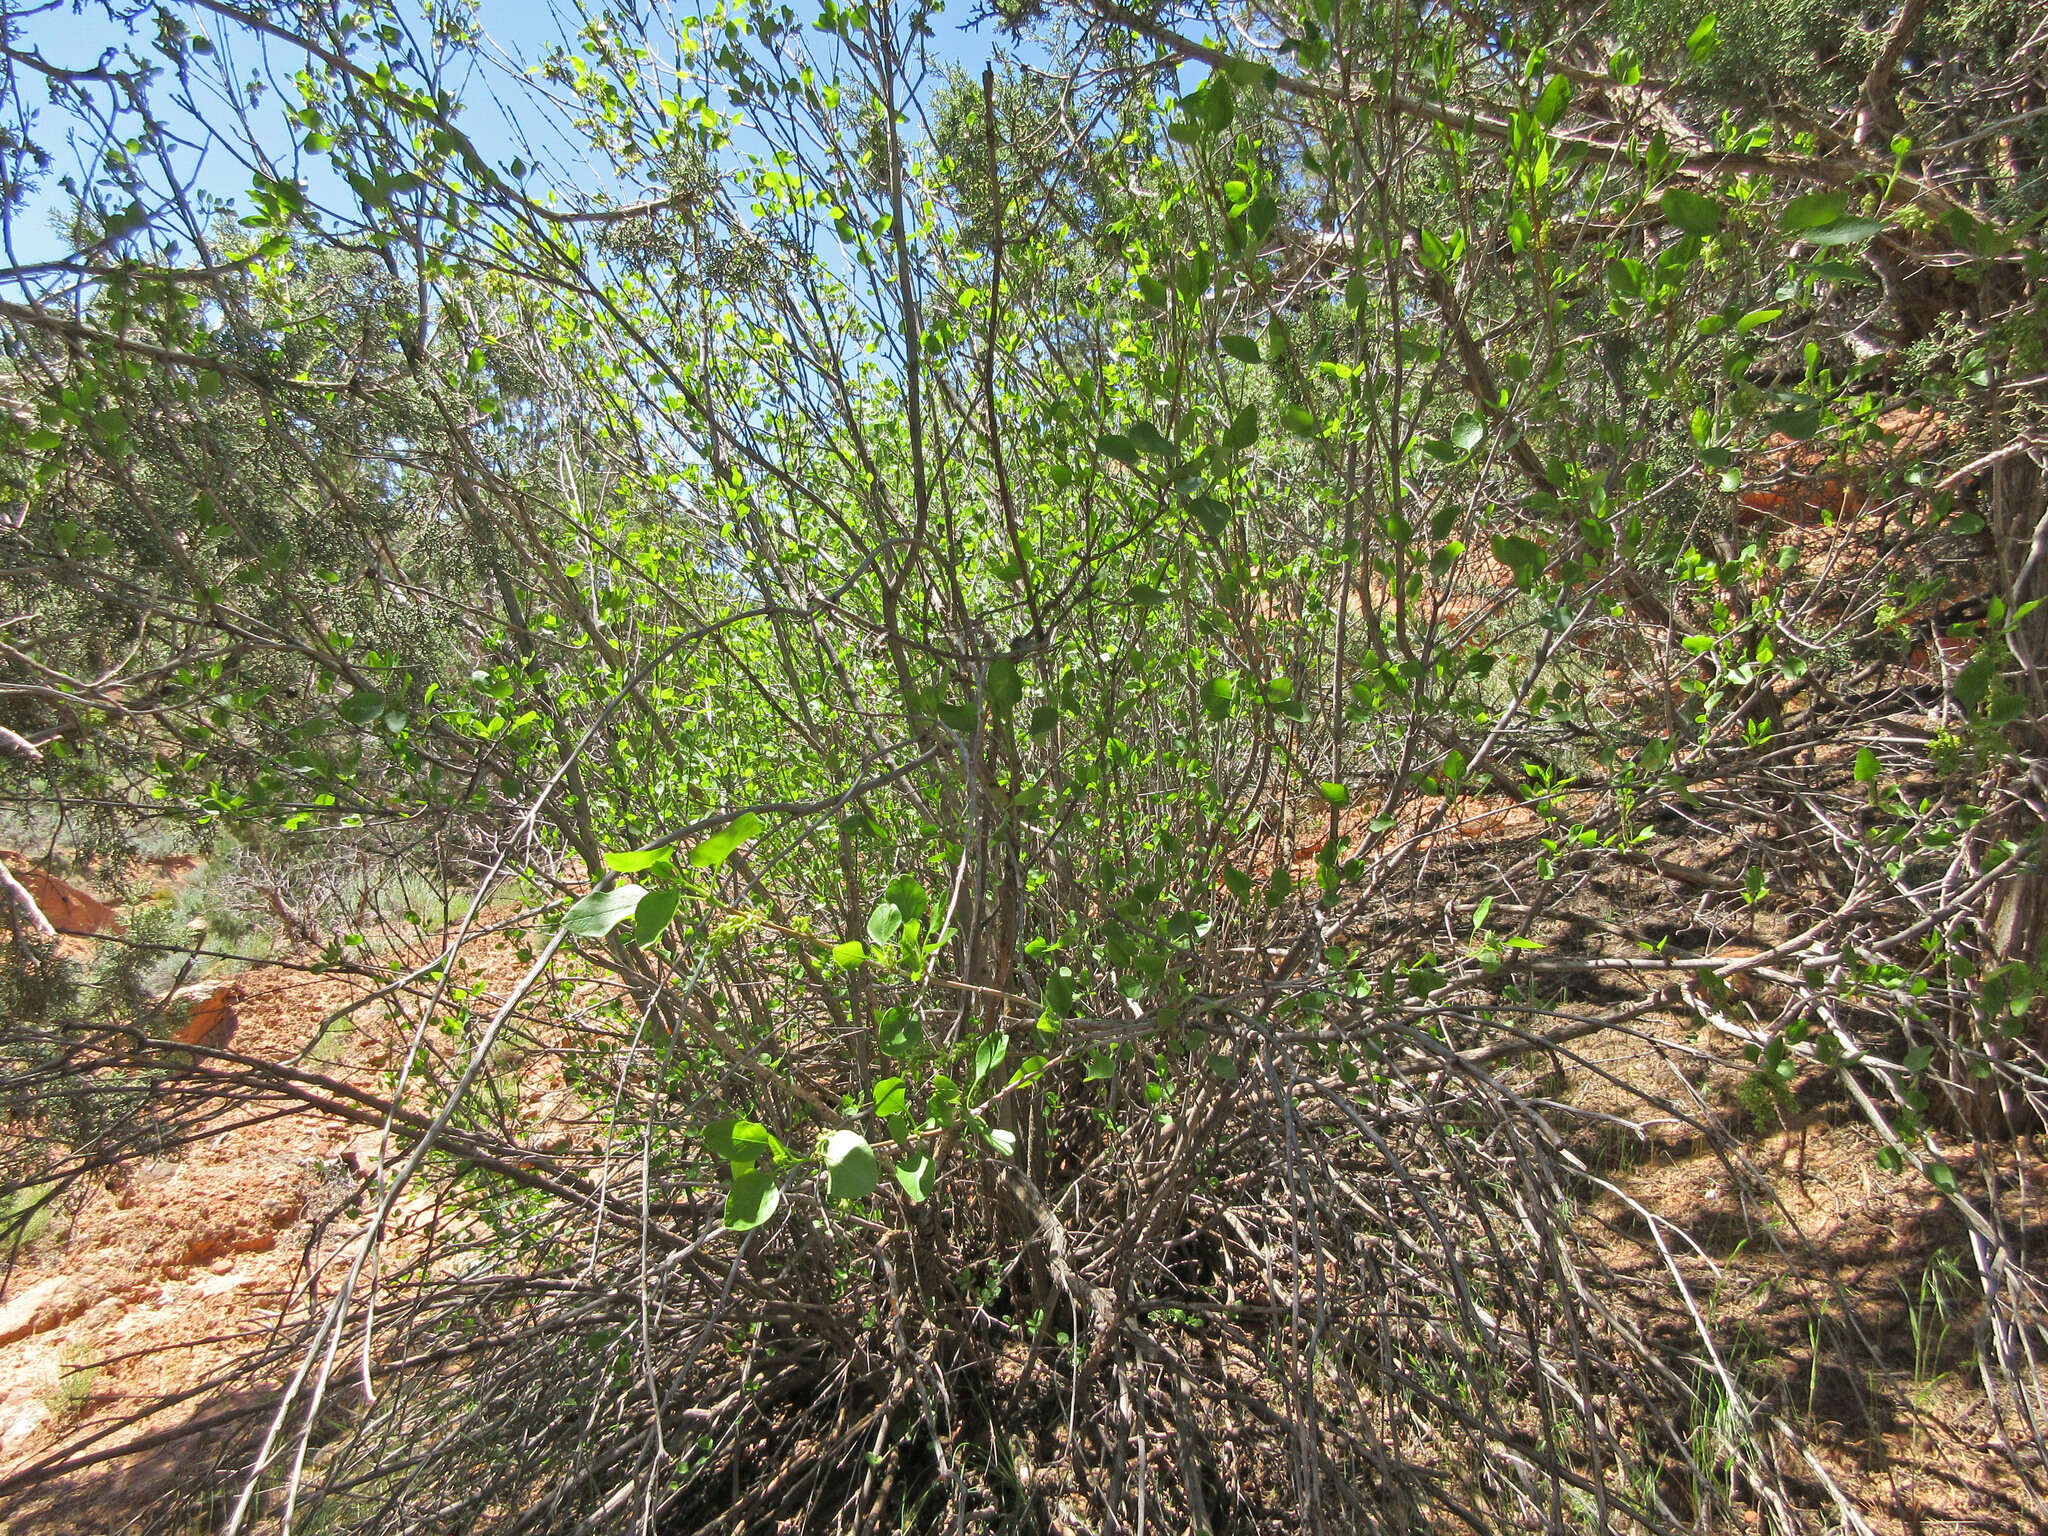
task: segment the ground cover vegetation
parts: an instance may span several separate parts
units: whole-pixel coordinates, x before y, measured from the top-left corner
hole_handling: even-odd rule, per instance
[[[406,1036],[373,1088],[297,1061],[178,1040],[138,964],[206,967],[209,931],[138,922],[81,961],[13,891],[1,1066],[7,1242],[125,1166],[263,1115],[316,1114],[384,1133],[326,1256],[238,1366],[230,1407],[174,1421],[138,1402],[6,1480],[24,1502],[154,1435],[206,1445],[138,1529],[535,1532],[820,1530],[1863,1531],[1898,1528],[1878,1486],[1828,1444],[1816,1384],[1958,1377],[2014,1531],[2043,1516],[2041,1242],[2029,1218],[2043,1102],[2042,871],[2048,27],[2024,0],[1499,5],[1006,3],[982,18],[963,68],[958,16],[910,3],[564,7],[558,43],[512,68],[464,5],[195,3],[91,8],[122,45],[81,60],[55,3],[1,21],[9,250],[0,464],[0,702],[7,809],[73,850],[237,846],[283,870],[366,872],[357,898],[277,904],[276,955],[356,979]],[[1820,1115],[1879,1178],[1939,1205],[1956,1245],[1906,1284],[1911,1347],[1824,1263],[1757,1158]],[[1712,1167],[1730,1213],[1657,1207],[1631,1171],[1682,1144]],[[1797,1294],[1797,1339],[1756,1333],[1724,1304],[1737,1254]],[[575,1098],[579,1136],[543,1143],[518,1094],[543,1061]],[[488,987],[461,966],[488,938],[520,965]],[[400,1237],[397,1214],[425,1194],[446,1221]],[[59,207],[61,250],[27,239]]]

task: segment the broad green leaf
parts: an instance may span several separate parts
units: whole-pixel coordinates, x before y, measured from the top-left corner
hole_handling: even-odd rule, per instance
[[[1007,1130],[982,1126],[980,1132],[984,1141],[1001,1156],[1008,1157],[1014,1154],[1016,1146],[1016,1139],[1013,1133]]]
[[[1200,697],[1205,714],[1213,721],[1222,721],[1228,717],[1236,695],[1236,679],[1227,676],[1207,679],[1201,686]]]
[[[1332,807],[1342,809],[1350,805],[1351,797],[1348,787],[1341,782],[1323,781],[1318,785],[1323,798]]]
[[[1151,420],[1141,419],[1128,424],[1125,435],[1143,455],[1162,460],[1173,460],[1177,455],[1173,443]]]
[[[878,1080],[874,1085],[873,1094],[874,1109],[877,1116],[884,1120],[907,1112],[907,1094],[905,1080],[897,1075]]]
[[[1241,362],[1255,365],[1261,361],[1256,343],[1251,337],[1235,334],[1227,334],[1219,338],[1218,345],[1229,356]]]
[[[1678,187],[1666,188],[1660,200],[1660,207],[1666,220],[1688,234],[1704,236],[1713,234],[1720,229],[1723,217],[1723,206],[1715,199]]]
[[[708,1123],[703,1132],[703,1143],[713,1156],[730,1163],[750,1165],[764,1157],[775,1157],[779,1151],[775,1138],[764,1125],[742,1117],[725,1117]]]
[[[592,892],[574,904],[565,916],[564,927],[571,936],[585,938],[602,938],[620,923],[633,915],[639,902],[647,893],[641,886],[628,884],[606,891]]]
[[[1780,227],[1787,231],[1804,231],[1831,225],[1842,217],[1846,206],[1844,196],[1836,192],[1815,192],[1794,198],[1785,208],[1780,219]]]
[[[922,918],[929,909],[929,897],[915,878],[906,874],[893,877],[885,888],[884,895],[902,914],[906,921]]]
[[[1864,747],[1859,750],[1856,757],[1853,771],[1855,781],[1860,784],[1873,784],[1878,776],[1880,765],[1878,757],[1870,747]]]
[[[1236,412],[1221,439],[1222,448],[1232,452],[1241,451],[1256,444],[1259,436],[1259,407],[1255,404],[1247,404]]]
[[[698,868],[716,868],[722,866],[740,846],[758,836],[766,825],[761,817],[749,811],[697,844],[688,857],[691,865]]]
[[[1131,467],[1137,467],[1141,457],[1137,447],[1129,438],[1118,434],[1111,433],[1102,435],[1098,440],[1098,450],[1104,456]]]
[[[1297,404],[1284,407],[1281,413],[1282,423],[1291,431],[1303,437],[1316,437],[1321,431],[1321,424],[1311,412]]]
[[[883,1054],[898,1059],[909,1056],[922,1049],[925,1039],[920,1018],[909,1010],[901,1007],[892,1007],[881,1014],[878,1020],[878,1045]]]
[[[931,1194],[935,1173],[935,1166],[929,1155],[920,1154],[897,1160],[893,1171],[897,1182],[912,1203],[921,1203]]]
[[[1477,414],[1465,413],[1457,418],[1449,439],[1460,452],[1468,453],[1482,441],[1484,436],[1484,422]]]
[[[348,723],[360,726],[370,725],[380,719],[386,711],[387,703],[383,695],[373,691],[361,691],[353,694],[337,706],[337,713]]]
[[[1159,309],[1167,309],[1170,304],[1170,297],[1164,285],[1153,275],[1148,273],[1137,276],[1136,285],[1141,296],[1147,304]]]
[[[1805,232],[1803,238],[1814,245],[1825,247],[1840,246],[1864,242],[1881,233],[1884,227],[1881,223],[1866,219],[1849,218]]]
[[[1496,558],[1513,573],[1517,589],[1529,591],[1540,576],[1546,562],[1545,554],[1541,546],[1530,540],[1516,535],[1495,535],[1491,541],[1491,549]]]
[[[824,1152],[824,1163],[828,1173],[828,1191],[834,1199],[860,1199],[872,1192],[880,1180],[880,1167],[874,1151],[864,1137],[851,1130],[838,1130],[828,1137]]]
[[[989,664],[985,681],[985,695],[992,709],[1000,716],[1007,717],[1025,695],[1024,682],[1016,662],[1007,657],[999,657]]]
[[[650,947],[660,939],[674,918],[681,902],[681,891],[674,889],[648,891],[640,900],[634,912],[636,944],[643,948]]]
[[[848,971],[862,965],[866,955],[865,945],[859,940],[846,940],[834,946],[831,952],[831,958],[835,966]]]
[[[741,1232],[753,1230],[771,1219],[779,1208],[780,1198],[773,1171],[769,1169],[757,1169],[735,1177],[724,1207],[724,1226],[728,1231]]]
[[[620,873],[640,873],[667,861],[671,855],[671,850],[667,848],[650,850],[638,850],[603,854],[603,862],[606,867]]]
[[[1009,1052],[1009,1041],[1001,1032],[995,1032],[985,1037],[976,1044],[973,1060],[974,1068],[972,1082],[977,1084],[1000,1066]]]
[[[905,919],[903,914],[892,902],[884,901],[875,907],[868,921],[867,932],[870,939],[878,945],[886,945],[893,941],[904,926]]]
[[[1570,98],[1570,83],[1562,74],[1552,76],[1534,107],[1534,117],[1546,128],[1554,126],[1562,114]]]

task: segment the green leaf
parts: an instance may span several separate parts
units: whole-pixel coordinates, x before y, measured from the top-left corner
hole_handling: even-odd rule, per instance
[[[878,1020],[878,1045],[884,1055],[898,1059],[910,1056],[923,1048],[925,1037],[919,1017],[906,1008],[892,1007],[881,1014]]]
[[[1496,559],[1513,573],[1517,589],[1524,591],[1530,590],[1541,575],[1546,562],[1544,550],[1534,541],[1515,535],[1495,535],[1491,541],[1491,549]]]
[[[608,891],[592,892],[573,905],[565,916],[564,927],[570,935],[582,938],[601,938],[633,914],[639,902],[647,893],[641,886],[627,884]]]
[[[1202,528],[1211,538],[1220,539],[1230,526],[1232,519],[1230,509],[1223,503],[1212,497],[1203,496],[1195,499],[1189,506],[1189,510]]]
[[[828,1175],[828,1192],[834,1199],[860,1199],[871,1193],[880,1181],[880,1166],[872,1147],[859,1133],[849,1130],[838,1130],[828,1137],[824,1151],[824,1162]]]
[[[1006,1157],[1013,1155],[1016,1147],[1016,1139],[1014,1134],[1006,1129],[979,1127],[983,1140],[1000,1155]]]
[[[1253,446],[1259,438],[1259,407],[1255,404],[1247,404],[1237,411],[1222,436],[1221,445],[1226,451],[1237,452]]]
[[[1049,734],[1060,719],[1057,706],[1050,704],[1041,704],[1033,709],[1027,725],[1028,734],[1036,738]]]
[[[1169,307],[1170,297],[1164,285],[1153,275],[1148,273],[1137,276],[1136,285],[1141,296],[1147,303],[1155,308],[1164,309]]]
[[[999,657],[989,664],[985,681],[985,695],[992,709],[1000,716],[1007,717],[1024,696],[1024,683],[1016,662],[1007,657]]]
[[[1716,16],[1709,12],[1701,21],[1690,35],[1685,46],[1689,55],[1697,62],[1702,62],[1716,51],[1719,45]]]
[[[1475,908],[1472,917],[1472,927],[1475,932],[1483,928],[1490,913],[1494,898],[1489,894],[1481,899]]]
[[[1845,209],[1845,199],[1842,194],[1834,192],[1815,192],[1794,198],[1786,207],[1780,217],[1780,229],[1795,232],[1824,227],[1833,224],[1842,217]]]
[[[1852,218],[1842,220],[1805,232],[1804,239],[1817,246],[1830,247],[1861,243],[1880,234],[1885,226],[1873,220]]]
[[[891,902],[885,901],[874,907],[867,924],[867,935],[876,945],[886,945],[892,942],[903,928],[905,920],[904,914]]]
[[[1562,74],[1552,77],[1534,106],[1534,117],[1546,128],[1553,126],[1561,116],[1570,99],[1570,83]]]
[[[1464,413],[1457,418],[1450,436],[1451,443],[1462,453],[1470,453],[1484,438],[1484,424],[1482,418],[1473,413]]]
[[[1318,785],[1323,798],[1332,808],[1343,809],[1351,803],[1350,791],[1345,784],[1333,781],[1322,781]]]
[[[920,1154],[897,1160],[893,1172],[897,1182],[912,1203],[922,1203],[931,1193],[935,1172],[934,1163],[928,1155]]]
[[[1140,463],[1140,454],[1135,444],[1128,437],[1111,433],[1102,435],[1098,440],[1098,450],[1104,456],[1134,468]]]
[[[866,953],[864,944],[858,940],[846,940],[834,946],[831,952],[831,958],[835,966],[847,970],[854,969],[863,963]]]
[[[779,1208],[780,1198],[773,1171],[769,1169],[757,1169],[735,1177],[724,1207],[724,1226],[728,1231],[743,1232],[757,1228],[772,1218]]]
[[[711,1122],[705,1127],[702,1138],[707,1150],[715,1157],[733,1164],[751,1166],[762,1158],[774,1158],[779,1150],[774,1137],[763,1124],[741,1117],[726,1117]]]
[[[906,921],[922,918],[928,910],[930,903],[926,892],[914,877],[906,874],[893,877],[885,888],[884,895],[902,914]]]
[[[1870,747],[1863,747],[1857,754],[1854,765],[1854,778],[1857,783],[1867,785],[1876,782],[1880,766],[1878,757]]]
[[[635,928],[634,941],[639,947],[646,948],[658,942],[674,918],[679,907],[682,893],[676,889],[648,891],[640,900],[634,912]]]
[[[1953,696],[1966,709],[1974,710],[1988,695],[1994,672],[1993,657],[1981,647],[1972,658],[1957,674],[1952,685]]]
[[[1782,307],[1767,307],[1747,312],[1736,323],[1735,329],[1738,336],[1746,336],[1752,331],[1779,318],[1784,312]]]
[[[1257,365],[1261,360],[1256,343],[1251,337],[1235,334],[1225,334],[1218,339],[1218,346],[1229,356],[1243,363]]]
[[[1948,1162],[1931,1156],[1924,1165],[1927,1178],[1935,1188],[1945,1194],[1954,1194],[1958,1187],[1956,1176]]]
[[[884,1120],[907,1112],[907,1094],[905,1080],[898,1076],[891,1076],[875,1082],[873,1093],[874,1108],[877,1116]]]
[[[1282,409],[1281,418],[1287,428],[1298,435],[1313,438],[1321,433],[1321,424],[1311,412],[1299,405],[1290,405]]]
[[[1664,192],[1660,200],[1660,207],[1666,220],[1688,234],[1702,236],[1711,235],[1720,229],[1723,217],[1723,206],[1716,200],[1680,187],[1670,187]]]
[[[1009,1051],[1009,1041],[1002,1033],[996,1032],[984,1037],[975,1047],[973,1061],[974,1070],[970,1085],[977,1084],[1001,1066]]]
[[[1213,721],[1221,721],[1228,717],[1236,695],[1236,680],[1230,677],[1219,677],[1206,680],[1201,686],[1200,697],[1205,714]]]
[[[608,853],[603,854],[603,862],[606,867],[620,873],[639,873],[665,862],[671,857],[671,850],[667,848]]]
[[[722,866],[740,846],[758,836],[765,826],[763,819],[755,813],[747,812],[696,845],[689,856],[690,865],[699,868],[716,868]]]
[[[1141,419],[1128,424],[1126,435],[1142,454],[1152,458],[1169,461],[1178,457],[1172,441],[1150,420]]]
[[[387,702],[382,694],[372,691],[360,691],[350,695],[337,706],[337,712],[343,720],[353,725],[366,726],[378,721],[386,711]]]

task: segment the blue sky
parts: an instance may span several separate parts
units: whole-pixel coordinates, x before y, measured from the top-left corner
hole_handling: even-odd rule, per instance
[[[482,0],[478,12],[498,67],[477,63],[449,83],[466,106],[460,124],[485,157],[503,165],[518,153],[532,159],[530,140],[546,131],[544,119],[506,73],[536,63],[550,45],[564,41],[564,27],[550,6],[537,0]],[[111,50],[116,56],[127,49],[160,64],[149,12],[133,33],[93,0],[60,3],[15,20],[14,45],[34,48],[51,62],[68,68],[89,67]],[[58,179],[96,156],[95,145],[66,139],[63,115],[37,97],[39,140],[57,161],[26,205],[15,211],[8,231],[13,261],[24,265],[58,259],[68,253],[56,225],[69,202]],[[156,108],[175,134],[191,142],[181,159],[197,167],[196,186],[245,206],[250,174],[224,139],[209,140],[197,117],[172,103],[169,76],[160,78]],[[348,202],[347,192],[318,155],[293,155],[299,132],[283,116],[288,91],[271,90],[248,116],[249,128],[275,162],[305,180],[316,202]],[[260,69],[282,85],[297,65],[291,50],[274,42],[264,51],[230,25],[201,10],[173,3],[168,9],[228,48],[239,77]],[[992,27],[963,25],[971,0],[955,0],[956,16],[940,15],[932,42],[938,63],[978,72],[998,46]],[[570,146],[557,141],[550,155],[558,178],[577,190],[590,191],[598,171],[561,164]],[[200,118],[225,112],[218,95],[200,101]],[[24,71],[16,76],[25,83],[36,78]]]

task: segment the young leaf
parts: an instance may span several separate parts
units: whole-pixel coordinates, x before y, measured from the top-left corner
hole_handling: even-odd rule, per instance
[[[978,1084],[1001,1065],[1009,1050],[1009,1040],[999,1032],[986,1036],[976,1045],[973,1062],[974,1068],[972,1083]]]
[[[898,1059],[912,1055],[923,1047],[925,1038],[920,1019],[907,1009],[898,1007],[885,1010],[878,1020],[878,1045],[883,1054]]]
[[[1723,216],[1722,206],[1715,200],[1683,188],[1671,187],[1664,192],[1660,200],[1660,207],[1667,221],[1688,234],[1702,236],[1711,235],[1720,229]]]
[[[897,1160],[893,1171],[897,1182],[912,1203],[921,1203],[930,1195],[933,1185],[935,1167],[931,1158],[923,1153],[912,1157]]]
[[[834,946],[831,952],[831,958],[835,966],[842,969],[851,970],[861,965],[865,958],[865,947],[860,940],[846,940]]]
[[[1794,198],[1786,207],[1780,217],[1780,227],[1790,233],[1823,227],[1834,223],[1841,218],[1845,210],[1845,200],[1842,194],[1834,192],[1814,192]]]
[[[690,852],[689,861],[696,868],[716,868],[722,866],[741,845],[759,835],[765,825],[761,817],[749,811],[702,841]]]
[[[1878,757],[1870,747],[1864,747],[1858,751],[1854,765],[1854,778],[1857,783],[1868,785],[1876,781],[1880,766]]]
[[[868,937],[878,945],[886,945],[893,941],[904,925],[905,918],[901,911],[891,902],[884,901],[874,908],[867,925]]]
[[[671,850],[667,848],[650,850],[638,850],[603,854],[603,863],[607,868],[620,873],[639,873],[665,862],[671,857]]]
[[[1024,696],[1024,684],[1017,663],[1007,657],[1000,657],[989,664],[985,682],[985,695],[992,709],[1000,716],[1007,717]]]
[[[1350,792],[1347,786],[1340,782],[1330,781],[1323,781],[1318,785],[1323,798],[1332,808],[1343,809],[1350,804]]]
[[[902,914],[905,921],[921,919],[929,909],[929,898],[919,883],[910,875],[900,875],[891,879],[885,888],[884,895]]]
[[[828,1173],[828,1191],[834,1199],[860,1199],[872,1192],[879,1182],[880,1172],[879,1163],[869,1143],[859,1133],[849,1130],[840,1130],[832,1133],[827,1140],[824,1152],[824,1163]]]
[[[681,900],[681,891],[674,889],[648,891],[640,900],[634,912],[635,928],[634,941],[641,948],[650,947],[660,939],[675,916]]]
[[[772,1169],[758,1169],[736,1176],[724,1207],[724,1226],[728,1231],[741,1232],[753,1230],[771,1219],[779,1207],[780,1196]]]
[[[592,892],[573,905],[565,916],[564,927],[571,936],[583,938],[602,938],[621,922],[632,916],[639,902],[647,893],[641,886],[627,884],[608,891]]]
[[[906,1084],[902,1077],[892,1076],[876,1081],[873,1091],[874,1108],[877,1117],[885,1120],[906,1112],[907,1104]]]

